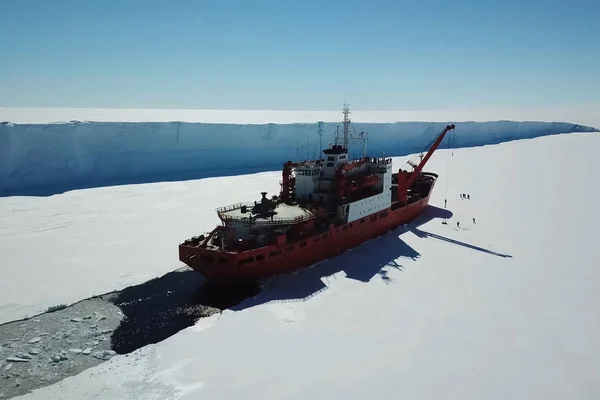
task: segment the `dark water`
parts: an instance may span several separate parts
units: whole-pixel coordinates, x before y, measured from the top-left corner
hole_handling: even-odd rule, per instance
[[[142,284],[130,287],[116,294],[108,295],[106,299],[120,308],[124,315],[124,319],[112,335],[111,340],[113,350],[121,354],[129,353],[148,344],[157,343],[196,323],[200,319],[234,306],[246,299],[259,293],[259,284],[251,283],[226,286],[207,283],[199,273],[189,270],[178,270]]]

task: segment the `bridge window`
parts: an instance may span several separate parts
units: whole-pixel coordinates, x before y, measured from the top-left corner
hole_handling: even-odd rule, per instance
[[[238,265],[242,266],[240,265],[248,264],[254,262],[254,258],[252,257],[248,257],[250,258],[241,259],[238,264]]]
[[[278,251],[271,252],[269,255],[269,257],[274,257],[282,254],[282,251],[280,250],[276,250]]]
[[[334,161],[335,159],[335,157],[333,156],[328,156],[328,161]]]
[[[201,261],[209,262],[213,262],[214,258],[214,257],[206,255],[201,255],[200,258]]]
[[[329,162],[325,165],[328,167],[333,167],[334,165],[334,163],[333,162]]]

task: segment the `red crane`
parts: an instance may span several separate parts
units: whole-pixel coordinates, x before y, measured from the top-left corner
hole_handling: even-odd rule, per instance
[[[428,151],[426,155],[419,164],[412,172],[399,170],[398,177],[398,199],[404,206],[407,202],[407,191],[419,176],[423,168],[436,149],[437,149],[447,133],[451,130],[455,129],[455,125],[451,124],[446,126],[441,132]]]

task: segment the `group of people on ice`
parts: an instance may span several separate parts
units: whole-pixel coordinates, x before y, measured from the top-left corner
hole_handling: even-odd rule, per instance
[[[460,196],[461,199],[469,199],[470,201],[470,194],[461,193]],[[446,209],[447,205],[447,199],[445,199],[444,202],[444,206]],[[460,227],[460,223],[461,222],[457,221],[456,225],[459,229]],[[472,221],[474,225],[476,222],[475,218],[473,216]],[[443,224],[445,224],[446,223],[444,219]]]

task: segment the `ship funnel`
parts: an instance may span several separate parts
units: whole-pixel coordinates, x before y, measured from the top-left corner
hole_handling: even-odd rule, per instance
[[[261,202],[265,202],[267,201],[266,194],[267,196],[267,192],[261,192],[262,198],[261,197]]]

